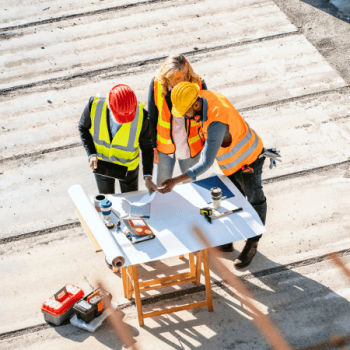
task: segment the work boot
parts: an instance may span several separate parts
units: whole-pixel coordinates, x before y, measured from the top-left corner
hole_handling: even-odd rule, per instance
[[[233,243],[229,243],[227,244],[221,245],[220,248],[222,252],[232,252],[234,249]]]
[[[236,260],[235,259],[234,265],[236,269],[240,269],[245,267],[249,265],[256,254],[257,252],[258,242],[254,242],[247,240],[246,244],[244,248]]]

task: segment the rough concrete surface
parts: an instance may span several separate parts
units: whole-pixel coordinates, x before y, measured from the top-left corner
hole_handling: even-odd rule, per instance
[[[98,92],[105,93],[116,83],[128,83],[135,91],[139,99],[147,102],[148,86],[165,56],[174,52],[185,53],[196,71],[202,75],[210,88],[226,95],[268,146],[278,146],[283,156],[283,163],[272,171],[265,165],[263,176],[268,205],[266,233],[260,242],[258,253],[249,267],[240,271],[234,269],[233,262],[244,246],[244,242],[235,243],[235,252],[225,254],[220,260],[244,282],[256,298],[255,305],[272,319],[294,349],[325,341],[333,334],[349,335],[350,290],[348,281],[327,254],[338,251],[343,262],[350,268],[350,237],[349,195],[350,190],[349,55],[350,7],[347,0],[250,0],[246,1],[180,0],[93,0],[87,3],[80,0],[35,0],[27,2],[3,0],[0,15],[0,138],[0,270],[2,279],[0,290],[0,349],[127,349],[132,345],[122,343],[107,320],[93,335],[67,324],[55,327],[45,323],[39,305],[65,283],[74,283],[89,292],[101,279],[121,309],[122,318],[138,349],[270,349],[269,345],[254,325],[252,316],[236,290],[228,287],[211,261],[211,277],[215,311],[209,314],[206,307],[145,320],[145,327],[139,327],[135,303],[123,297],[120,273],[113,274],[105,265],[103,253],[96,253],[77,221],[67,190],[73,183],[81,183],[90,196],[98,192],[75,126],[89,97]],[[178,305],[205,298],[203,285],[186,284],[143,294],[145,311]],[[145,279],[186,271],[189,260],[185,257],[152,262],[138,267],[140,278]],[[215,164],[204,176],[220,171]],[[144,189],[142,177],[139,188]]]
[[[349,44],[350,26],[350,9],[348,0],[287,0],[273,0],[288,17],[293,24],[300,28],[303,33],[306,37],[327,60],[332,67],[337,70],[346,82],[350,85],[350,72],[349,68],[350,60],[350,48]]]
[[[200,7],[194,5],[196,0],[184,1],[159,2],[153,5],[151,10],[146,12],[144,7],[131,8],[116,12],[107,12],[98,16],[98,22],[91,24],[91,17],[84,17],[78,20],[74,19],[27,29],[20,29],[6,33],[6,40],[2,40],[0,62],[4,69],[0,73],[0,84],[5,87],[36,82],[43,76],[47,79],[70,75],[115,65],[141,61],[154,58],[154,49],[156,45],[158,57],[163,57],[172,52],[197,50],[206,48],[214,43],[218,46],[245,40],[251,40],[296,31],[284,15],[271,1],[267,3],[263,0],[235,1],[235,6],[228,0],[216,3],[209,0],[201,1]],[[173,33],[179,33],[174,41]]]
[[[293,36],[220,50],[220,55],[215,51],[199,54],[189,58],[196,70],[202,74],[209,88],[221,92],[231,100],[238,109],[246,108],[292,98],[301,97],[343,87],[345,83],[341,77],[329,67],[327,63],[302,35]],[[17,102],[20,91],[0,96],[0,104],[6,125],[0,125],[0,134],[6,141],[1,147],[0,159],[69,144],[79,142],[79,136],[76,126],[82,111],[90,96],[98,93],[107,93],[108,89],[122,79],[125,84],[129,84],[143,101],[147,102],[149,84],[159,66],[154,64],[119,72],[114,71],[109,73],[85,79],[79,79],[66,82],[62,88],[48,85],[26,89],[19,106]],[[25,140],[19,136],[24,131],[30,130]],[[224,72],[221,68],[226,63],[229,71]],[[80,96],[89,96],[81,100]],[[230,57],[229,62],[226,57]]]

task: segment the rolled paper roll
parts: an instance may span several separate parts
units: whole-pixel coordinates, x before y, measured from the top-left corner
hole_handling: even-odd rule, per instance
[[[118,246],[112,237],[110,232],[103,221],[99,214],[85,192],[81,185],[74,185],[69,188],[68,192],[78,210],[100,246],[109,261],[111,261],[114,267],[122,267],[125,263],[125,258],[120,250]]]

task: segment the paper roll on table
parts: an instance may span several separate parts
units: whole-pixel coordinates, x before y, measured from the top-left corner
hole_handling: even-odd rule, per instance
[[[85,192],[81,185],[74,185],[69,188],[68,192],[80,213],[109,261],[111,261],[114,267],[122,267],[125,263],[125,259],[119,248],[109,232],[99,214]]]

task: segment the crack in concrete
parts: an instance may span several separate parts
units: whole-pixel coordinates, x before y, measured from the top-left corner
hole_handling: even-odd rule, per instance
[[[347,86],[340,87],[333,89],[321,91],[299,96],[267,103],[250,107],[243,108],[238,111],[242,112],[255,110],[268,107],[281,105],[284,104],[314,97],[328,95],[334,93],[350,93],[350,85],[345,85]],[[0,92],[1,94],[1,89]]]
[[[313,265],[332,259],[328,253],[320,256],[315,257],[288,264],[270,268],[256,272],[250,273],[239,277],[243,282],[250,279],[265,277],[275,274],[288,271],[302,267]],[[199,285],[194,287],[161,295],[142,299],[142,305],[149,305],[154,304],[160,301],[177,298],[188,295],[199,293],[205,291],[205,285]],[[45,323],[16,330],[0,334],[0,341],[5,339],[14,338],[52,328],[64,326],[70,323],[69,319],[59,326]],[[224,279],[220,281],[216,281],[212,283],[212,288],[213,290],[221,288],[229,290],[229,287]],[[119,305],[117,309],[120,310],[136,306],[135,301],[132,301]],[[346,249],[335,252],[340,258],[345,257],[350,255],[350,249]]]
[[[328,171],[337,168],[344,168],[344,171],[348,169],[347,165],[350,165],[350,160],[349,160],[341,162],[332,164],[318,167],[297,172],[287,174],[262,180],[263,185],[264,184],[268,184],[282,181],[289,180],[295,178],[303,177],[323,171]]]
[[[80,141],[79,143],[75,143],[63,146],[37,151],[30,153],[26,153],[6,158],[0,159],[0,164],[19,160],[24,158],[28,158],[35,157],[41,155],[60,151],[78,147],[82,147],[82,145]]]
[[[2,245],[19,241],[30,238],[37,237],[62,231],[79,227],[82,225],[78,221],[73,223],[65,224],[49,228],[43,230],[39,230],[31,232],[16,235],[0,239],[0,245]]]
[[[91,71],[88,71],[77,74],[55,78],[51,78],[49,79],[31,83],[19,85],[3,89],[0,89],[0,95],[6,95],[12,92],[54,83],[58,83],[63,81],[67,81],[79,78],[83,78],[97,76],[101,74],[105,74],[120,69],[127,69],[156,63],[160,63],[168,56],[163,56],[161,57],[153,58],[135,62],[127,63],[99,69]],[[206,53],[210,52],[223,50],[229,48],[253,44],[260,42],[278,39],[290,36],[299,35],[301,31],[297,30],[292,32],[284,33],[266,37],[255,39],[227,44],[213,47],[201,49],[193,51],[183,52],[184,55],[191,56],[195,55],[199,53]],[[116,76],[126,74],[122,72],[114,75]]]
[[[21,29],[47,24],[73,19],[75,18],[91,16],[108,12],[115,12],[120,11],[131,8],[157,3],[168,2],[173,0],[150,0],[146,1],[128,4],[117,6],[107,8],[75,14],[69,15],[48,19],[37,21],[15,26],[0,28],[0,32],[7,32],[13,30]],[[6,34],[0,34],[1,36]]]

